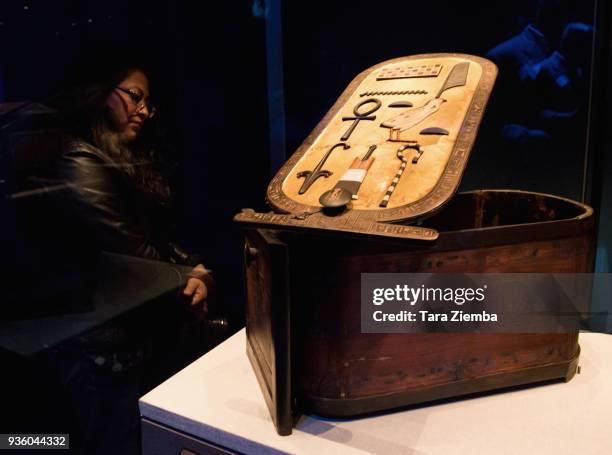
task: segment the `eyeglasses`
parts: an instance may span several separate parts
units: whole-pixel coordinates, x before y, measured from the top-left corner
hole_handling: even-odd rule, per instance
[[[149,99],[144,100],[144,94],[137,91],[133,89],[128,89],[118,86],[117,85],[116,89],[128,95],[131,100],[134,104],[136,106],[137,112],[141,111],[145,106],[148,113],[148,118],[152,118],[156,113],[156,109]]]

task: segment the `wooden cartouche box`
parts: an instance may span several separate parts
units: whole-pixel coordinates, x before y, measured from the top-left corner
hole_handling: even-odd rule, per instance
[[[245,274],[247,294],[247,352],[279,434],[288,435],[301,412],[348,417],[427,401],[554,379],[570,380],[576,370],[579,353],[578,332],[545,334],[443,333],[376,334],[360,332],[360,273],[404,272],[477,273],[486,272],[575,273],[592,271],[594,256],[594,226],[591,207],[560,197],[517,190],[483,190],[455,195],[498,71],[493,63],[481,58],[462,54],[429,54],[399,58],[376,65],[357,76],[323,119],[271,181],[266,195],[273,211],[259,214],[248,208],[234,218],[245,228]]]

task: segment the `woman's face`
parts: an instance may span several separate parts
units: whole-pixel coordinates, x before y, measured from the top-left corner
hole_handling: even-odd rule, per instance
[[[113,120],[123,142],[130,142],[135,140],[138,136],[142,128],[144,123],[152,114],[148,103],[149,97],[149,85],[147,77],[141,70],[133,70],[128,76],[115,87],[107,99],[107,105],[110,109]]]

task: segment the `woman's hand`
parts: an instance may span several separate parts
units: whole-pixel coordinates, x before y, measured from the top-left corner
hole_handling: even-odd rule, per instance
[[[205,300],[208,295],[208,290],[203,277],[208,273],[203,264],[198,264],[192,271],[187,281],[183,294],[188,297],[191,296],[191,305],[196,305]]]

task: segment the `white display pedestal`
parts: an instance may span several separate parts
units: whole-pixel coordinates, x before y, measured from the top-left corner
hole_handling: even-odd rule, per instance
[[[320,455],[329,453],[364,454],[514,454],[561,454],[608,455],[612,453],[612,334],[580,333],[580,372],[568,383],[561,382],[485,394],[470,398],[461,398],[360,419],[336,420],[310,416],[302,417],[292,435],[284,437],[277,435],[246,353],[245,330],[241,331],[141,398],[140,407],[143,423],[143,455],[242,453],[248,454],[281,453]]]

